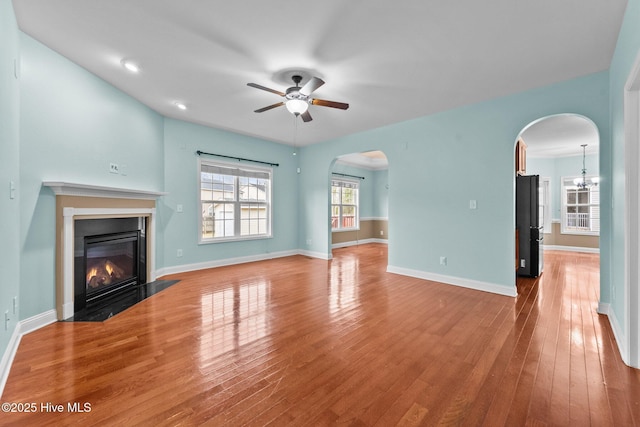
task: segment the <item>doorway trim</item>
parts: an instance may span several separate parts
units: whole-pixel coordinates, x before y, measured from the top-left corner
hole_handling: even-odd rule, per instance
[[[640,367],[640,316],[636,309],[640,306],[640,270],[639,266],[640,258],[640,174],[637,167],[640,160],[640,53],[636,59],[627,80],[624,90],[624,146],[625,168],[625,210],[624,214],[625,242],[624,258],[625,270],[624,274],[625,312],[624,317],[626,337],[625,342],[620,348],[627,347],[626,354],[622,354],[623,359],[632,367]]]

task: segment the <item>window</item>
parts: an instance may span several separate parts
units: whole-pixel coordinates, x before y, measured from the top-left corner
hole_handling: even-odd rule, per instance
[[[550,186],[550,178],[544,178],[540,177],[539,194],[539,221],[543,228],[544,233],[552,233],[551,222],[551,209]]]
[[[252,167],[239,167],[223,163],[212,162],[200,159],[199,168],[200,236],[200,243],[271,237],[271,202],[272,170]]]
[[[359,182],[333,179],[331,186],[331,223],[333,231],[358,229],[359,225],[359,217],[358,208],[359,196],[358,192],[359,188]]]
[[[563,178],[562,194],[563,192],[562,233],[573,234],[599,235],[600,225],[599,188],[597,185],[587,189],[579,189],[574,183],[574,178]]]

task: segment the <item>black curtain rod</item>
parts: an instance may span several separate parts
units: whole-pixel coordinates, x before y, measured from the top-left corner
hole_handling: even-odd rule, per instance
[[[205,152],[198,150],[196,155],[207,155],[220,157],[237,160],[240,161],[245,161],[273,166],[279,167],[279,163],[274,163],[255,160],[237,157],[230,156],[211,153]]]
[[[339,173],[333,172],[332,173],[333,175],[337,175],[341,176],[348,177],[356,178],[364,180],[365,178],[366,177],[352,175]]]

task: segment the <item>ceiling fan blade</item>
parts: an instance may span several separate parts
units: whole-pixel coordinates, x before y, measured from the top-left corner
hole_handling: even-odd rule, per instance
[[[248,86],[263,90],[279,95],[284,97],[285,95],[285,93],[269,88],[253,83],[247,83]]]
[[[308,122],[312,120],[312,118],[308,110],[301,114],[301,117],[304,122]]]
[[[325,82],[319,78],[315,77],[312,77],[300,90],[299,92],[304,95],[308,96],[309,95],[324,84]]]
[[[349,108],[349,104],[345,103],[338,102],[319,99],[313,99],[311,103],[313,104],[311,105],[317,105],[327,107],[337,108],[340,109],[345,110]]]
[[[259,113],[270,110],[271,109],[279,107],[285,104],[283,103],[285,102],[278,102],[280,103],[273,104],[266,107],[264,107],[254,111],[255,113]]]

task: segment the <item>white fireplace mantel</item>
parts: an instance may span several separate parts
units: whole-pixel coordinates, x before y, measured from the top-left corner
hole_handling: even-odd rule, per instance
[[[66,182],[50,181],[44,181],[42,185],[51,188],[55,195],[62,195],[92,197],[119,198],[133,199],[152,200],[168,194],[169,193],[143,190],[139,190],[111,187],[100,186]]]
[[[157,219],[155,205],[157,198],[167,194],[161,192],[137,190],[62,182],[44,181],[42,185],[51,188],[57,196],[75,196],[81,199],[86,197],[99,198],[87,206],[85,202],[76,204],[78,199],[71,198],[63,200],[58,210],[60,229],[58,235],[57,250],[61,252],[60,274],[57,280],[58,294],[58,316],[59,320],[67,319],[74,315],[74,224],[75,220],[102,218],[147,217],[147,278],[151,281],[155,280],[155,235]],[[118,199],[128,199],[133,203],[120,203]],[[139,201],[144,201],[141,206]]]

